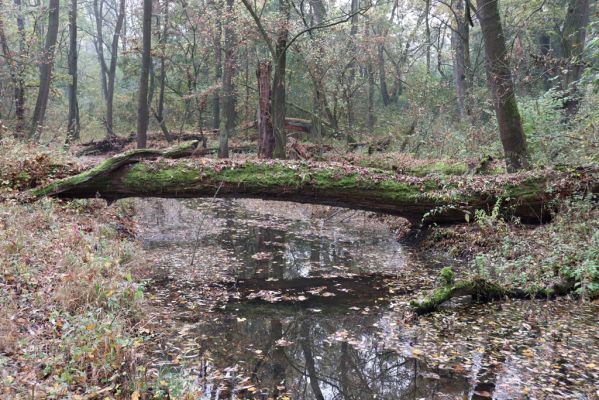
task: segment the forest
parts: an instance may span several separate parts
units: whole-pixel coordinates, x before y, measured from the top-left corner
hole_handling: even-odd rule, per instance
[[[587,0],[0,0],[0,398],[12,399],[460,399],[598,399],[599,389],[599,1]]]

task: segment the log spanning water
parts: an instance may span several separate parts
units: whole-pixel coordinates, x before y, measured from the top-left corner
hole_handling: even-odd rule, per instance
[[[554,200],[561,197],[599,191],[598,175],[596,170],[575,170],[564,172],[545,170],[489,176],[450,176],[435,174],[418,177],[385,170],[358,167],[348,164],[247,159],[243,160],[217,160],[201,158],[183,158],[193,153],[198,142],[189,142],[168,150],[134,150],[117,155],[82,173],[33,190],[34,197],[55,196],[67,198],[101,197],[110,200],[128,197],[166,197],[181,198],[214,196],[219,187],[218,195],[222,197],[249,197],[329,205],[394,214],[404,217],[414,224],[423,222],[456,223],[472,221],[474,212],[479,209],[490,210],[497,206],[502,213],[520,218],[526,222],[543,222],[549,219]]]

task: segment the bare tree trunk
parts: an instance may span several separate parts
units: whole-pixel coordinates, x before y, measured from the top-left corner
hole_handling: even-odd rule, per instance
[[[387,106],[391,103],[391,98],[388,90],[386,78],[385,60],[384,53],[384,44],[379,44],[378,49],[378,62],[379,76],[380,88],[382,100],[384,105]]]
[[[141,66],[141,70],[139,87],[138,106],[137,131],[137,148],[145,148],[147,144],[147,132],[149,120],[148,89],[148,83],[151,60],[151,36],[152,0],[144,0],[143,5],[143,10],[142,39],[143,44]]]
[[[288,37],[288,23],[290,16],[290,6],[286,0],[279,0],[279,8],[282,18],[277,35],[275,53],[274,75],[272,89],[272,118],[275,140],[274,157],[282,159],[286,158],[286,142],[285,121],[286,107],[285,103],[286,99],[286,49]]]
[[[217,18],[216,23],[216,31],[214,39],[215,61],[215,81],[217,84],[221,84],[222,74],[222,48],[221,43],[222,29],[222,25],[219,18]],[[216,89],[214,92],[212,101],[213,103],[213,129],[219,129],[221,121],[220,120],[220,90]]]
[[[29,134],[29,138],[34,141],[39,141],[42,133],[49,96],[52,72],[54,62],[59,23],[59,0],[49,0],[48,27],[44,49],[41,58],[38,94],[32,120],[32,123]]]
[[[349,52],[350,62],[348,66],[348,73],[347,84],[344,95],[347,105],[347,117],[348,129],[347,142],[349,143],[354,141],[351,136],[351,132],[353,129],[354,121],[353,102],[352,100],[353,96],[351,92],[355,81],[356,71],[356,49],[355,40],[358,30],[358,16],[357,12],[359,8],[360,0],[351,0],[351,12],[353,15],[350,22],[351,23],[350,34],[351,38]]]
[[[273,157],[274,148],[275,144],[275,140],[271,116],[271,78],[272,66],[270,62],[264,61],[259,64],[256,72],[257,76],[258,90],[258,110],[257,115],[258,121],[258,157],[269,159]]]
[[[468,113],[467,98],[470,84],[468,79],[470,70],[469,41],[470,30],[468,22],[465,17],[464,0],[458,0],[455,4],[456,26],[452,33],[451,39],[453,51],[454,77],[456,86],[457,110],[459,119],[461,122]]]
[[[224,54],[225,52],[222,91],[222,106],[224,113],[224,120],[221,124],[221,128],[219,132],[219,158],[229,158],[228,143],[229,138],[234,134],[236,122],[236,95],[233,83],[233,79],[236,69],[236,35],[234,29],[233,8],[234,0],[226,0],[227,5],[226,10],[227,14],[226,23],[224,30],[225,42]]]
[[[26,127],[25,116],[26,109],[25,102],[25,88],[24,67],[22,64],[22,60],[20,60],[20,64],[17,70],[17,85],[15,89],[15,114],[17,119],[16,128],[16,134],[20,137],[24,135],[25,125]],[[26,50],[25,35],[25,21],[23,16],[21,0],[14,0],[14,3],[17,7],[17,27],[19,46],[19,56],[20,58],[24,56]]]
[[[24,116],[22,112],[23,110],[19,105],[20,98],[22,87],[22,80],[19,76],[19,71],[20,67],[15,55],[11,50],[5,33],[3,16],[0,14],[0,49],[1,49],[8,68],[11,81],[13,88],[15,106],[17,121],[17,126],[22,128],[22,120]],[[19,137],[20,133],[18,127],[16,131],[16,136]],[[3,1],[0,0],[0,8],[3,8]]]
[[[494,105],[508,172],[512,172],[529,167],[527,144],[515,95],[509,60],[509,54],[506,48],[505,39],[498,9],[498,0],[477,0],[478,11],[484,42],[487,61],[486,65],[488,80],[493,96]]]
[[[66,142],[68,143],[79,139],[80,135],[77,93],[78,76],[78,65],[77,61],[78,57],[77,42],[77,0],[71,0],[71,6],[69,14],[69,44],[68,65],[69,73],[71,80],[68,91],[69,105],[67,136]]]
[[[374,127],[374,97],[375,87],[374,70],[371,59],[369,56],[367,61],[366,71],[368,79],[368,133],[372,134]],[[370,34],[370,23],[367,21],[365,25],[365,35],[368,41]]]
[[[173,141],[172,137],[166,125],[164,114],[164,104],[166,80],[166,46],[168,37],[169,19],[169,0],[164,0],[164,11],[163,28],[160,40],[162,47],[162,52],[160,60],[159,94],[157,111],[154,115],[168,143]]]
[[[426,66],[427,74],[430,74],[431,58],[431,42],[430,19],[430,10],[431,6],[430,4],[430,0],[425,0],[425,24],[426,46]]]
[[[584,64],[582,60],[586,34],[586,27],[589,22],[589,0],[569,0],[566,18],[565,17],[562,35],[562,43],[563,57],[568,60],[569,65],[562,79],[562,85],[568,99],[565,102],[565,107],[568,115],[573,116],[577,112],[579,101],[579,94],[576,85],[584,70]]]
[[[119,4],[110,50],[111,56],[109,64],[106,62],[106,58],[104,54],[104,47],[105,45],[103,36],[104,32],[103,25],[104,25],[103,18],[104,0],[94,0],[93,5],[93,9],[96,25],[96,38],[94,43],[100,64],[102,90],[106,108],[106,114],[104,123],[106,128],[107,137],[114,137],[113,112],[114,89],[116,77],[116,71],[118,56],[119,39],[123,28],[125,17],[125,0],[119,0]]]

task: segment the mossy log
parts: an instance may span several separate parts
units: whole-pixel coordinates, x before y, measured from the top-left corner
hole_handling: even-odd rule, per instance
[[[575,180],[568,172],[542,171],[485,177],[432,175],[416,177],[395,172],[336,163],[247,159],[243,160],[218,160],[198,158],[176,160],[168,159],[188,153],[197,142],[165,151],[147,150],[136,150],[112,157],[83,173],[31,191],[36,197],[48,195],[70,198],[101,197],[110,200],[127,197],[212,197],[220,186],[218,195],[222,197],[248,197],[329,205],[387,213],[403,216],[415,224],[424,222],[455,223],[472,221],[474,211],[478,209],[491,210],[500,198],[501,211],[530,222],[544,221],[549,217],[551,200],[565,195],[597,189],[597,174],[578,172]]]
[[[426,314],[434,311],[444,303],[455,297],[468,296],[472,296],[473,300],[477,302],[486,302],[506,298],[520,299],[543,298],[548,298],[567,294],[574,290],[575,286],[575,281],[573,280],[556,284],[551,287],[537,287],[526,290],[518,288],[506,287],[482,278],[473,278],[475,279],[461,281],[454,284],[438,288],[432,291],[430,295],[422,299],[413,301],[410,304],[411,308],[418,314]]]

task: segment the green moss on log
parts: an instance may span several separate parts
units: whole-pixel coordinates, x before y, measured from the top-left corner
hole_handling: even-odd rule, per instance
[[[433,290],[429,295],[422,299],[411,301],[410,304],[411,308],[419,314],[425,314],[436,310],[439,306],[455,297],[466,296],[472,296],[472,299],[477,302],[486,302],[503,298],[514,298],[518,299],[533,298],[545,298],[565,295],[573,291],[575,287],[575,282],[570,280],[556,284],[550,287],[530,287],[525,290],[517,288],[505,287],[497,283],[478,277],[468,280],[460,281],[452,285],[447,285]]]
[[[144,159],[160,157],[169,158],[180,158],[191,154],[197,147],[199,142],[195,140],[177,145],[164,150],[150,149],[137,149],[128,151],[114,156],[105,160],[96,166],[77,175],[60,180],[41,188],[32,190],[33,196],[38,197],[52,195],[89,182],[94,179],[98,184],[105,177],[118,168],[126,164],[138,161]]]

